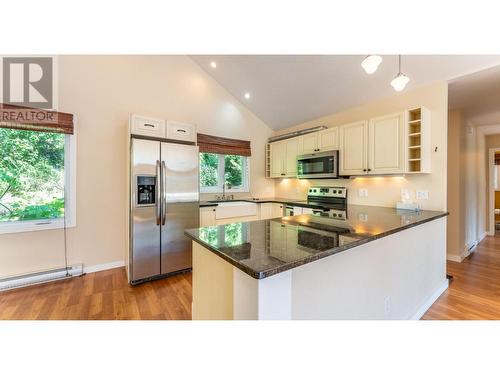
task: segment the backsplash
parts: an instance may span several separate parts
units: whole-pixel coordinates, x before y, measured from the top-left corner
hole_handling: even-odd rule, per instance
[[[416,190],[426,190],[422,176],[371,176],[369,177],[359,177],[347,179],[304,180],[292,179],[280,179],[275,181],[275,196],[292,199],[305,199],[309,186],[336,186],[347,187],[348,191],[348,202],[351,204],[357,204],[390,207],[395,207],[397,201],[401,201],[401,189],[407,189],[410,194],[410,200],[416,201]],[[432,195],[432,191],[429,191],[429,199],[425,200],[418,200],[423,209],[438,210],[442,210],[441,203],[436,200]],[[360,196],[359,189],[367,189],[367,197]]]

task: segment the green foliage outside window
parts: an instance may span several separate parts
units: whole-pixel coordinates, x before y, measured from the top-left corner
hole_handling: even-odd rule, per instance
[[[234,188],[241,188],[245,183],[245,162],[244,157],[237,155],[222,155],[210,153],[199,153],[200,169],[200,185],[203,187],[216,187],[220,185],[224,182]],[[219,171],[222,171],[222,164],[224,167],[224,175],[219,177]]]
[[[7,129],[0,129],[0,221],[10,221],[44,219],[61,217],[64,213],[64,152],[65,136],[61,134],[48,133]]]
[[[233,187],[241,187],[243,180],[243,163],[242,156],[232,155],[225,155],[225,182],[230,184]]]
[[[218,182],[218,155],[209,153],[199,153],[200,163],[200,182],[201,186],[217,186]]]

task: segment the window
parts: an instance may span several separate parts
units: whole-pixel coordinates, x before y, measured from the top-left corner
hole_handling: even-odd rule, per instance
[[[66,226],[74,226],[75,222],[74,197],[74,176],[74,136],[64,134],[0,128],[0,233],[5,233],[58,228],[63,227],[63,218],[66,212]]]
[[[202,152],[200,154],[200,191],[206,193],[222,192],[224,183],[226,183],[226,192],[249,192],[249,160],[246,156],[232,155],[226,155]]]

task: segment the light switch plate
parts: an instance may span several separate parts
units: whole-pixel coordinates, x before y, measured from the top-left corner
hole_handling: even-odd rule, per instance
[[[368,195],[368,189],[358,189],[358,193],[359,197],[367,197]]]
[[[427,190],[417,190],[416,193],[416,199],[421,200],[428,200],[429,198],[429,191]]]

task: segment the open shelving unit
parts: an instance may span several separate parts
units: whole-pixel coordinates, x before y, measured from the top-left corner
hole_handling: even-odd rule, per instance
[[[430,111],[424,107],[418,107],[407,111],[407,127],[406,131],[407,135],[406,173],[430,173],[431,150],[430,137]]]
[[[268,142],[266,145],[265,167],[265,176],[266,178],[270,178],[271,174],[271,146]]]

